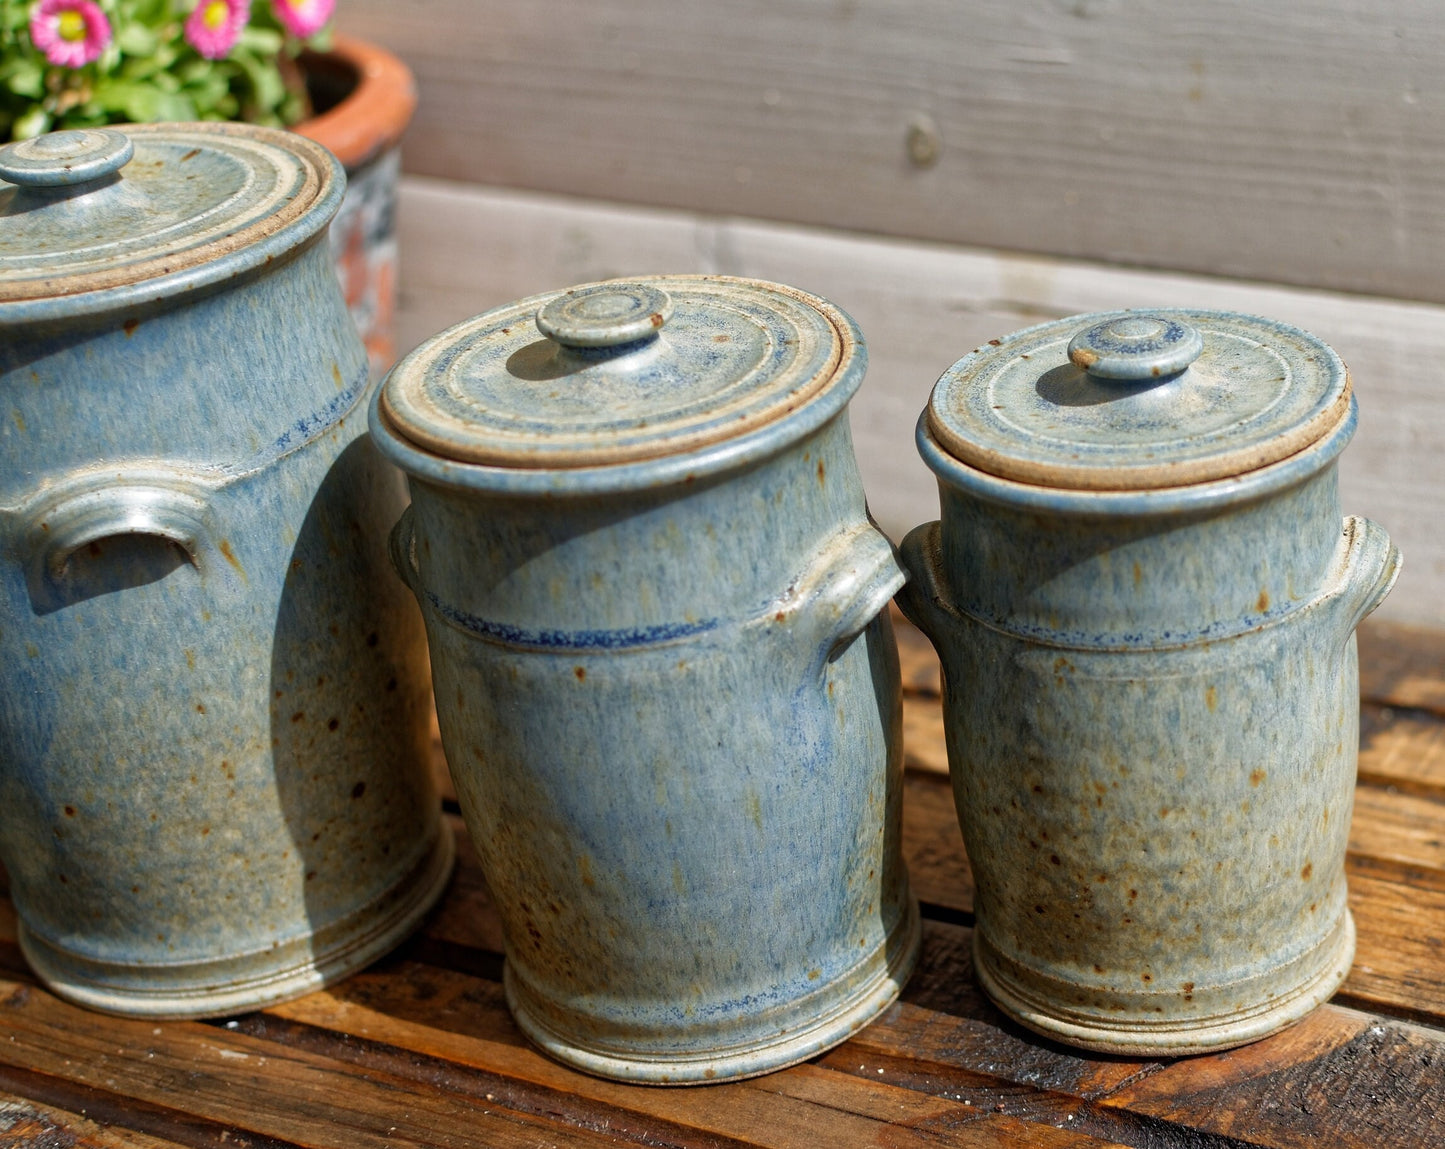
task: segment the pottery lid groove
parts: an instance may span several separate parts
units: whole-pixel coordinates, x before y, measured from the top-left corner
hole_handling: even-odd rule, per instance
[[[1347,369],[1331,348],[1310,334],[1275,321],[1230,312],[1162,309],[1077,316],[1022,330],[966,355],[941,376],[928,405],[927,428],[937,443],[958,460],[990,475],[1045,487],[1084,490],[1144,490],[1187,485],[1237,476],[1285,459],[1318,441],[1348,417],[1351,391]]]
[[[434,338],[402,361],[384,383],[379,406],[387,427],[416,446],[448,459],[503,468],[565,470],[622,464],[680,454],[746,435],[812,402],[841,377],[844,361],[857,357],[856,328],[831,305],[800,291],[758,281],[708,276],[659,276],[594,284],[525,299],[467,321]]]
[[[84,311],[82,297],[147,283],[150,297],[169,293],[168,279],[179,290],[234,274],[279,253],[272,240],[280,236],[293,246],[326,226],[344,191],[344,174],[325,148],[292,133],[245,124],[147,124],[57,132],[0,147],[0,258],[0,318],[16,318],[13,305],[67,298]]]

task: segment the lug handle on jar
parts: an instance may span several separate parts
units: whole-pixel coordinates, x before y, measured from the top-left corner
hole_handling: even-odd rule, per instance
[[[208,503],[204,492],[182,484],[120,478],[103,486],[92,486],[50,504],[35,519],[31,534],[32,552],[40,573],[53,584],[65,579],[71,560],[79,551],[107,539],[128,535],[146,535],[173,543],[196,569],[203,572],[202,541],[208,534]]]
[[[1401,570],[1402,556],[1383,527],[1371,520],[1360,516],[1345,516],[1342,529],[1347,550],[1343,575],[1343,584],[1349,613],[1343,635],[1347,639],[1362,620],[1378,607],[1393,587]]]
[[[940,533],[942,524],[936,520],[913,528],[904,539],[899,549],[901,561],[910,579],[895,598],[903,614],[939,649],[942,625],[951,614],[949,600],[942,587],[940,573],[942,563]]]
[[[782,598],[771,604],[757,622],[794,650],[807,657],[818,674],[878,617],[907,577],[887,536],[870,521],[840,532],[827,540],[805,573],[795,581]]]
[[[416,595],[419,577],[419,572],[416,564],[413,513],[414,506],[409,504],[394,525],[389,535],[389,554],[396,573],[411,591]]]

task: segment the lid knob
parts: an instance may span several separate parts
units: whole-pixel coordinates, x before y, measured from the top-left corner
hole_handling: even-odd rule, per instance
[[[619,346],[655,336],[672,314],[672,301],[665,292],[647,285],[606,283],[564,293],[542,307],[536,315],[536,325],[543,334],[564,346],[583,349]]]
[[[1177,320],[1144,314],[1126,314],[1093,326],[1075,335],[1068,344],[1068,358],[1094,377],[1119,380],[1140,380],[1174,375],[1188,367],[1202,353],[1203,343],[1198,330]]]
[[[87,129],[57,132],[11,143],[0,149],[0,177],[11,183],[28,187],[69,187],[96,181],[119,171],[134,155],[132,140],[122,132],[106,129]]]

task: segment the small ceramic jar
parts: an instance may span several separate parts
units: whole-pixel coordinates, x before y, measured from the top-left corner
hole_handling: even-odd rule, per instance
[[[426,670],[420,618],[390,573],[385,533],[405,502],[404,482],[362,435],[368,364],[332,271],[324,237],[345,185],[339,164],[322,148],[287,132],[233,125],[170,125],[59,133],[0,149],[0,622],[0,842],[25,954],[41,980],[65,998],[112,1012],[152,1016],[222,1015],[297,995],[359,967],[400,941],[442,891],[453,854],[428,769]]]
[[[892,1001],[916,958],[920,926],[899,852],[901,771],[899,670],[885,606],[904,579],[888,540],[868,520],[845,410],[866,369],[862,341],[850,319],[824,301],[787,288],[745,280],[679,276],[600,284],[523,300],[457,326],[426,343],[394,368],[372,408],[373,437],[410,476],[414,504],[393,535],[399,567],[419,598],[427,624],[442,737],[465,818],[504,924],[507,998],[521,1029],[558,1059],[606,1077],[664,1083],[730,1080],[793,1063],[841,1041]]]
[[[1335,462],[1355,429],[1355,406],[1345,365],[1318,339],[1285,325],[1233,313],[1172,310],[1075,317],[1024,330],[967,355],[941,377],[918,429],[918,448],[939,481],[943,520],[912,531],[902,551],[913,578],[900,603],[937,646],[944,670],[946,736],[955,797],[976,881],[975,969],[1003,1010],[1041,1033],[1080,1046],[1142,1057],[1235,1046],[1283,1027],[1327,998],[1347,974],[1355,943],[1342,872],[1354,789],[1359,713],[1354,626],[1383,599],[1398,573],[1398,554],[1378,525],[1339,513]]]

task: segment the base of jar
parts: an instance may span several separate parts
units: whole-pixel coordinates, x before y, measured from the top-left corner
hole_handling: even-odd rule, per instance
[[[558,1061],[593,1075],[637,1084],[680,1085],[734,1081],[764,1074],[799,1063],[845,1041],[895,1001],[915,967],[921,946],[921,923],[916,902],[910,896],[903,921],[863,965],[877,964],[879,968],[840,999],[807,1014],[807,1021],[798,1028],[721,1048],[706,1048],[706,1030],[698,1026],[696,1053],[669,1049],[663,1052],[588,1046],[539,1022],[535,1011],[529,1009],[510,960],[503,969],[506,998],[515,1021],[529,1039]],[[813,998],[827,995],[828,986],[808,995]]]
[[[300,937],[268,949],[220,959],[166,963],[106,961],[80,955],[40,937],[20,922],[17,931],[20,946],[33,972],[59,998],[107,1014],[152,1019],[177,1019],[224,1016],[254,1010],[305,995],[340,979],[378,959],[407,937],[442,896],[455,861],[455,841],[450,828],[443,820],[431,848],[403,879],[367,904],[312,935]]]
[[[1346,908],[1339,924],[1318,948],[1296,961],[1312,971],[1300,982],[1253,1005],[1242,1005],[1230,1011],[1197,1017],[1144,1017],[1131,1021],[1113,1017],[1093,1019],[1062,1003],[1046,1000],[1033,985],[1026,987],[1006,967],[1013,964],[996,952],[979,930],[975,930],[972,949],[977,979],[996,1005],[1017,1022],[1044,1036],[1072,1046],[1110,1054],[1152,1057],[1184,1056],[1225,1050],[1259,1040],[1300,1020],[1334,994],[1349,972],[1355,952],[1356,934],[1352,916]]]

